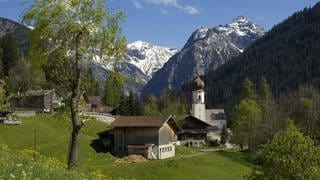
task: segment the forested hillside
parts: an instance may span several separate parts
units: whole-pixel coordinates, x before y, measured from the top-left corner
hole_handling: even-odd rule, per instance
[[[240,55],[219,68],[214,72],[209,72],[206,77],[208,102],[212,105],[232,104],[237,101],[241,87],[241,83],[246,78],[251,79],[255,86],[264,76],[270,85],[274,95],[278,96],[284,92],[288,92],[298,88],[299,85],[312,84],[318,87],[320,84],[320,20],[320,3],[318,3],[312,8],[306,8],[302,11],[298,12],[294,14],[286,20],[272,28],[266,35],[257,41]]]

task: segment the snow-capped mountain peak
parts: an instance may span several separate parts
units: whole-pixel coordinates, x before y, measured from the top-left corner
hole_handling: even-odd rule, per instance
[[[132,64],[139,68],[144,74],[151,78],[154,73],[163,66],[164,63],[172,56],[179,51],[176,49],[165,47],[155,45],[142,41],[139,40],[134,42],[127,45],[127,52],[125,56],[125,59],[127,62]]]
[[[139,40],[137,41],[136,41],[127,45],[127,48],[132,49],[136,49],[140,50],[147,47],[151,46],[151,44],[140,40]]]
[[[263,35],[264,33],[264,29],[260,26],[254,23],[253,23],[247,18],[243,16],[239,16],[235,18],[234,18],[231,23],[230,23],[225,26],[225,27],[230,30],[226,33],[229,34],[233,32],[240,36],[245,36],[251,33],[252,35],[253,33],[256,34]]]
[[[215,28],[216,30],[226,34],[226,35],[230,35],[232,33],[239,36],[245,36],[251,34],[257,34],[260,36],[264,34],[264,29],[260,26],[248,20],[249,19],[243,16],[238,16],[232,20],[232,22],[224,26],[220,25]]]

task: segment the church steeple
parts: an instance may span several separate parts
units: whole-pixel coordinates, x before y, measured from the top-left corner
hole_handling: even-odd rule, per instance
[[[204,89],[205,85],[203,81],[201,80],[199,76],[193,81],[192,90],[193,90],[192,94],[193,98],[192,108],[192,112],[191,112],[193,116],[201,120],[205,121],[205,110],[206,112],[205,105],[205,96]]]

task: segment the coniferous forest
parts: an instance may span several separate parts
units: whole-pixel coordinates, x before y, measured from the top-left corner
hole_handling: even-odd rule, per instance
[[[270,85],[273,94],[277,97],[284,93],[292,91],[303,85],[311,84],[319,88],[320,82],[319,76],[320,74],[320,43],[319,45],[320,37],[320,5],[319,3],[312,8],[306,8],[302,11],[298,12],[294,14],[286,20],[272,28],[265,36],[258,40],[251,46],[247,48],[244,52],[213,72],[209,72],[206,77],[208,102],[212,105],[233,104],[239,99],[239,94],[241,87],[241,83],[246,77],[253,81],[255,87],[261,80],[264,77]]]

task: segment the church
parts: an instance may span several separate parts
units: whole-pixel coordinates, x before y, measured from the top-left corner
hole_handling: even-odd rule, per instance
[[[205,90],[204,92],[205,85],[203,81],[198,77],[193,81],[192,88],[192,108],[190,114],[185,117],[180,121],[177,122],[182,131],[178,133],[178,138],[180,145],[186,145],[196,147],[202,147],[206,144],[206,140],[208,136],[219,141],[220,137],[220,131],[225,127],[227,127],[227,123],[225,115],[224,109],[206,109],[205,98]]]
[[[227,123],[225,114],[224,109],[206,109],[205,98],[205,90],[204,92],[205,85],[203,81],[201,80],[199,76],[193,81],[192,88],[192,104],[191,115],[209,124],[218,130],[222,130],[224,126],[227,127]]]

